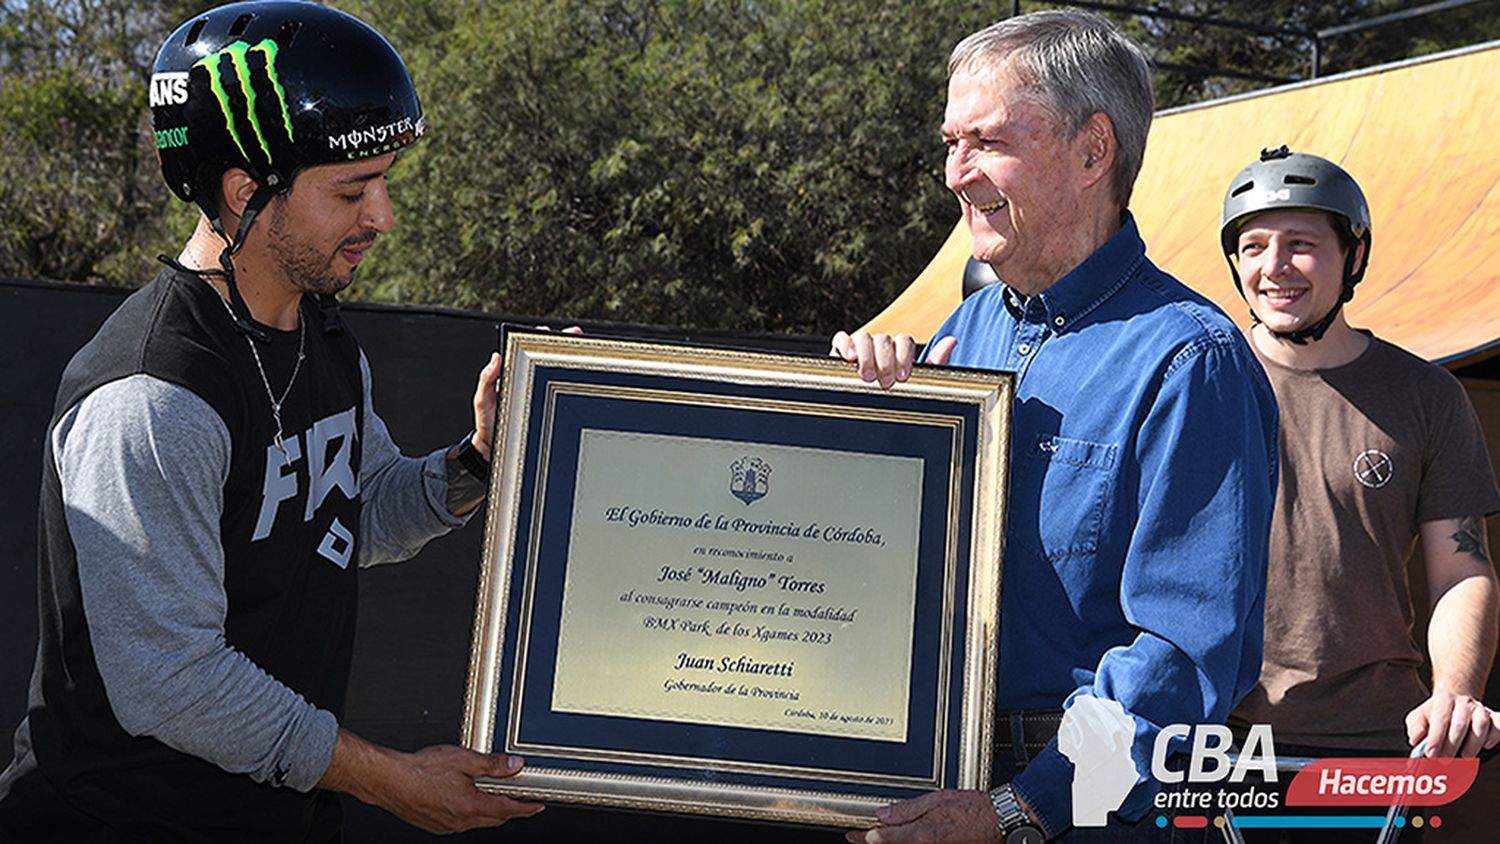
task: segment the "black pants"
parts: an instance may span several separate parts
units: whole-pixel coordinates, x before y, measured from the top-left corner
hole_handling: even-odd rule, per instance
[[[0,789],[0,841],[4,844],[164,844],[170,842],[264,842],[265,838],[250,831],[223,828],[212,832],[186,829],[163,818],[158,826],[147,819],[138,819],[125,825],[112,824],[79,809],[50,783],[37,769],[9,781],[9,788]],[[318,791],[316,799],[318,805],[312,829],[297,844],[340,844],[342,814],[335,793]]]

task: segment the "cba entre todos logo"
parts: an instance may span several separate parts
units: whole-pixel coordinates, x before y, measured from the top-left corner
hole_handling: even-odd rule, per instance
[[[1374,757],[1362,758],[1278,759],[1270,725],[1252,725],[1237,747],[1229,727],[1217,724],[1172,724],[1160,729],[1153,746],[1150,775],[1163,787],[1154,797],[1152,809],[1175,814],[1171,826],[1199,829],[1209,824],[1208,814],[1220,813],[1213,825],[1267,829],[1306,826],[1307,816],[1276,814],[1280,809],[1294,807],[1380,807],[1388,816],[1354,814],[1319,818],[1330,828],[1368,828],[1382,822],[1404,825],[1406,808],[1440,806],[1456,800],[1470,788],[1479,772],[1477,758]],[[1116,701],[1083,695],[1074,699],[1064,714],[1058,734],[1058,749],[1074,764],[1073,823],[1077,827],[1105,826],[1108,814],[1118,810],[1138,781],[1130,752],[1136,723]],[[1157,816],[1157,827],[1169,825],[1166,816]],[[1283,787],[1279,781],[1287,773],[1292,779]]]

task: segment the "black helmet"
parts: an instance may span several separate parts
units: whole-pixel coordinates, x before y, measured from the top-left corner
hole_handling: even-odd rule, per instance
[[[1321,339],[1344,303],[1350,300],[1368,265],[1371,245],[1371,217],[1368,204],[1357,182],[1337,164],[1318,156],[1292,152],[1284,145],[1276,149],[1263,149],[1259,160],[1244,168],[1231,182],[1222,207],[1220,237],[1226,259],[1236,253],[1240,228],[1252,216],[1272,210],[1313,210],[1327,212],[1347,237],[1347,243],[1363,243],[1364,259],[1356,270],[1357,249],[1350,247],[1343,274],[1343,288],[1339,301],[1332,310],[1314,325],[1295,332],[1272,332],[1298,343]],[[1230,260],[1231,274],[1241,295],[1245,294],[1237,269]]]
[[[217,219],[217,180],[230,166],[246,169],[263,188],[278,194],[289,190],[296,172],[307,166],[360,159],[393,151],[413,143],[425,129],[419,101],[403,61],[382,35],[350,15],[311,2],[241,2],[212,9],[182,24],[162,45],[153,66],[149,97],[160,163],[167,184],[180,199],[198,202],[212,219]]]

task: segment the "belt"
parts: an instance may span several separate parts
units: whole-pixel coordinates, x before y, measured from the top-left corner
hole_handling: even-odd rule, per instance
[[[1009,753],[1022,760],[1026,760],[1042,751],[1057,733],[1063,716],[1060,711],[1043,710],[1037,711],[998,712],[994,734],[994,753]]]

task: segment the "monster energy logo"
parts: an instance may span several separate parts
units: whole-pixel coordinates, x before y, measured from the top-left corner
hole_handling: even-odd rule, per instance
[[[345,133],[329,136],[329,149],[343,151],[351,158],[378,154],[394,149],[422,133],[423,126],[409,117],[405,117],[380,126],[352,129]],[[374,148],[367,148],[373,144]]]
[[[258,115],[256,87],[253,81],[249,57],[250,53],[260,53],[264,59],[264,74],[277,99],[277,111],[281,116],[287,140],[294,140],[285,94],[276,71],[278,45],[271,39],[265,39],[253,46],[243,41],[237,41],[195,63],[207,71],[211,89],[217,99],[226,122],[228,132],[246,161],[251,161],[242,132],[242,124],[246,124],[268,165],[274,165],[272,149]],[[237,114],[231,101],[225,79],[224,62],[227,58],[232,73],[245,100],[244,114]]]

